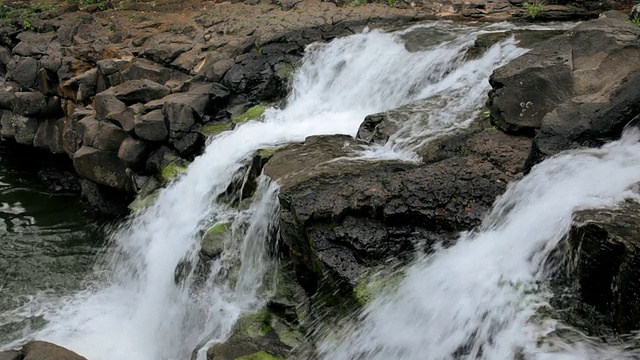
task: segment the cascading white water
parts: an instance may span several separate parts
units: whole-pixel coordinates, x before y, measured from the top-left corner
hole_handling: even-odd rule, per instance
[[[402,33],[367,32],[310,47],[294,80],[292,93],[283,109],[268,109],[261,121],[252,121],[212,139],[204,154],[196,159],[185,174],[160,193],[154,204],[124,224],[112,236],[114,245],[105,262],[98,267],[99,279],[88,283],[85,291],[58,301],[38,300],[0,318],[0,323],[10,318],[41,315],[49,322],[44,328],[5,347],[9,348],[29,338],[48,340],[69,348],[93,360],[136,359],[140,360],[177,359],[187,358],[195,348],[205,340],[224,338],[239,315],[261,305],[260,288],[269,264],[265,241],[277,207],[275,187],[263,180],[248,210],[239,210],[217,199],[226,190],[234,175],[257,149],[300,140],[310,135],[343,133],[354,135],[365,116],[435,94],[445,96],[449,90],[463,93],[488,88],[487,79],[491,71],[522,53],[511,39],[498,43],[477,60],[468,63],[463,60],[465,52],[473,43],[475,35],[486,30],[439,22],[426,27],[441,26],[454,36],[421,51],[408,52],[399,37]],[[196,286],[188,281],[176,285],[174,271],[185,260],[195,264],[202,234],[209,226],[217,223],[231,223],[239,239],[235,245],[231,244],[220,260],[213,263],[207,284]],[[236,252],[242,265],[236,283],[219,280],[225,258]],[[465,102],[464,111],[480,109],[482,101],[474,96],[456,100]],[[452,117],[450,123],[469,119]]]
[[[506,193],[497,200],[492,211],[477,230],[461,235],[456,245],[419,260],[408,269],[406,277],[396,293],[384,295],[372,302],[362,314],[361,323],[345,330],[345,338],[338,340],[327,338],[322,350],[326,360],[378,359],[419,360],[472,359],[623,359],[623,354],[612,349],[600,350],[585,343],[563,344],[558,340],[556,346],[539,346],[537,342],[555,328],[554,320],[533,320],[535,313],[546,306],[549,294],[540,284],[547,274],[544,264],[570,227],[573,213],[578,209],[610,207],[629,197],[639,198],[632,190],[640,179],[640,131],[632,128],[618,141],[597,149],[571,151],[541,163],[519,182],[510,185]]]

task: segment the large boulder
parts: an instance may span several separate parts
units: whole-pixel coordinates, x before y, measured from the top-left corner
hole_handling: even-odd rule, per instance
[[[23,346],[21,353],[21,357],[18,359],[27,360],[86,360],[86,358],[72,351],[57,345],[43,341],[32,341]]]
[[[568,239],[572,253],[571,263],[574,264],[574,273],[578,281],[581,298],[607,316],[609,323],[616,331],[624,333],[640,328],[640,299],[637,295],[640,291],[640,204],[636,202],[628,202],[615,209],[584,210],[576,214],[574,224],[569,232]]]
[[[107,151],[101,150],[85,145],[75,152],[73,158],[73,164],[77,173],[84,178],[100,184],[118,189],[126,190],[130,190],[130,177],[126,171],[127,166],[125,162],[119,158],[117,152]]]
[[[378,266],[392,258],[409,259],[419,244],[429,247],[435,243],[452,239],[457,232],[470,229],[479,224],[484,214],[510,181],[521,171],[531,143],[529,138],[513,136],[480,126],[437,140],[423,150],[426,163],[421,165],[392,161],[356,162],[334,160],[360,148],[361,143],[347,136],[330,136],[310,137],[302,144],[291,145],[277,151],[265,166],[264,173],[279,182],[282,208],[280,222],[282,240],[296,264],[298,276],[308,292],[313,293],[318,289],[320,279],[328,275],[353,287],[370,268]],[[507,151],[507,157],[499,151]]]
[[[487,104],[493,121],[502,130],[513,133],[536,134],[528,164],[530,166],[559,151],[580,146],[594,146],[619,137],[623,128],[640,110],[640,62],[628,60],[640,58],[640,27],[610,14],[605,17],[580,24],[566,33],[542,43],[526,54],[495,71],[489,79],[492,87]]]
[[[41,93],[37,92],[16,92],[12,100],[12,111],[17,114],[28,117],[38,117],[42,118],[47,117],[53,117],[62,115],[62,111],[60,99],[56,97],[48,97]]]
[[[170,93],[170,89],[165,86],[152,81],[144,79],[145,80],[131,80],[109,89],[106,91],[116,96],[115,97],[119,100],[127,104],[144,103],[164,97]]]

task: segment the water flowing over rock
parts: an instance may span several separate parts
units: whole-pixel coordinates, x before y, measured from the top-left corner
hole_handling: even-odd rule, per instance
[[[638,227],[640,215],[640,205],[634,202],[622,204],[619,208],[609,210],[605,209],[587,210],[578,213],[575,218],[575,223],[568,234],[569,242],[573,252],[574,269],[582,299],[609,317],[610,324],[615,330],[625,333],[640,327],[640,306],[636,295],[640,289],[639,276],[640,269],[638,256],[640,227]]]

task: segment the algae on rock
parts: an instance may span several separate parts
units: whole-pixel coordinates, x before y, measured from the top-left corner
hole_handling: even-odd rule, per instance
[[[264,113],[267,108],[267,105],[257,105],[250,108],[243,113],[237,116],[232,119],[232,123],[237,124],[245,123],[250,120],[254,120],[260,118]]]

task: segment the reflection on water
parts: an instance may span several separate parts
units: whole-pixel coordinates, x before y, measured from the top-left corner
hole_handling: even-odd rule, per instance
[[[102,243],[102,226],[98,219],[83,208],[77,193],[51,190],[39,179],[51,164],[47,164],[40,154],[0,141],[0,346],[19,336],[15,331],[24,329],[25,322],[37,327],[42,324],[42,319],[21,316],[21,308],[34,306],[46,298],[59,297],[79,288],[82,281],[91,268],[95,255]]]

